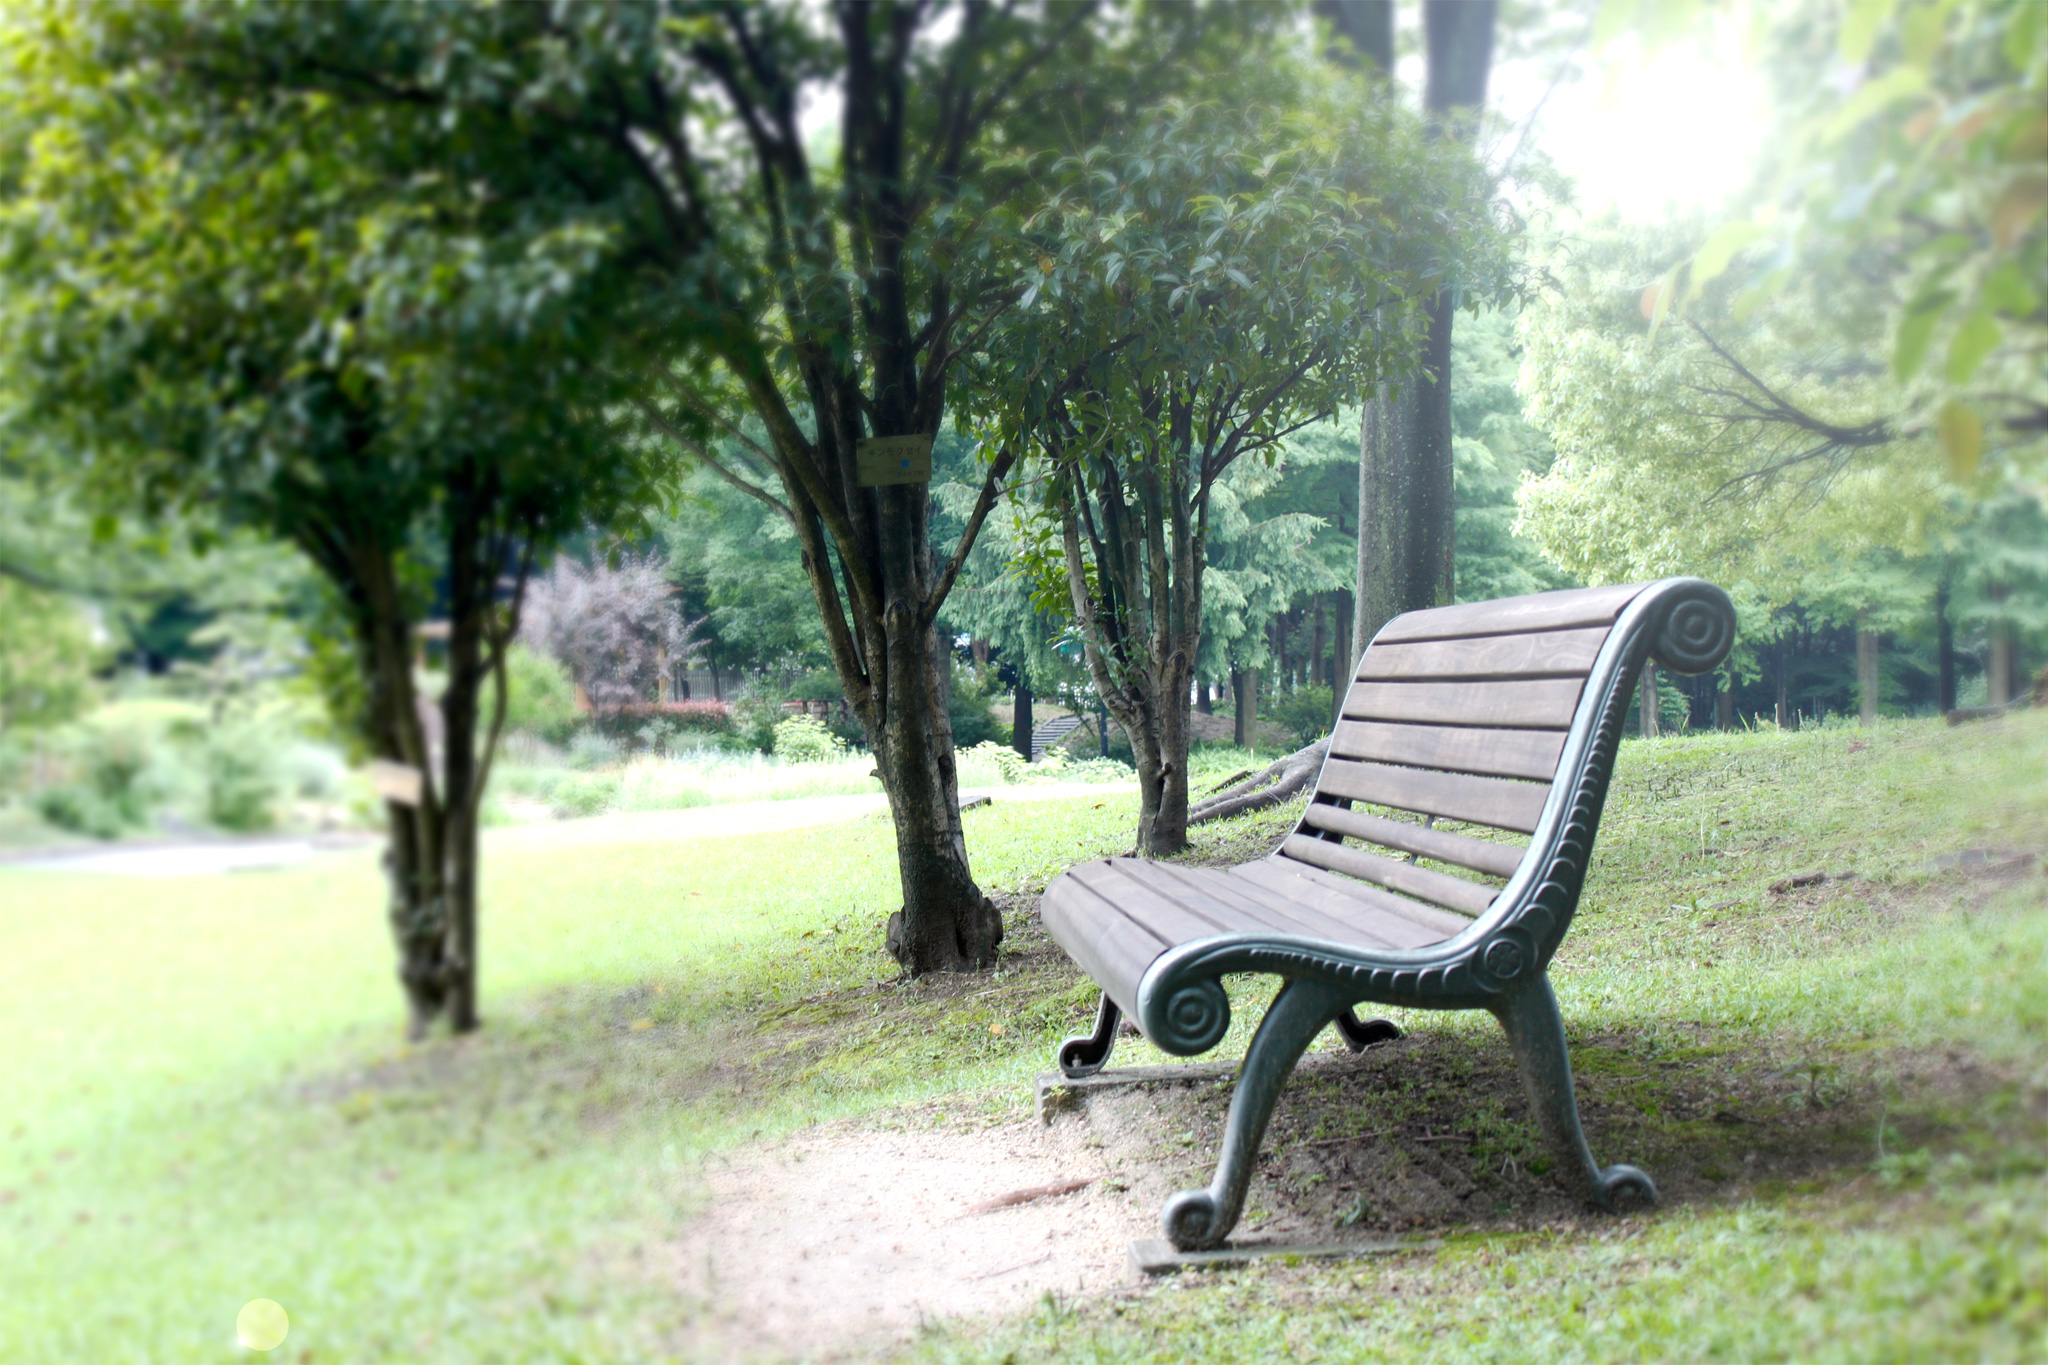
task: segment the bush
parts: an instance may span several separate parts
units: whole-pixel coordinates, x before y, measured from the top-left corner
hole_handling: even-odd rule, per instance
[[[824,723],[808,715],[800,714],[787,717],[773,726],[773,745],[775,754],[785,762],[796,764],[834,761],[845,756],[848,747],[845,740],[832,732]]]
[[[732,737],[736,744],[757,752],[770,752],[774,747],[774,729],[784,716],[781,704],[783,698],[777,690],[759,681],[748,683],[736,693],[730,706]]]
[[[251,720],[231,720],[217,724],[209,730],[200,756],[205,788],[205,814],[208,821],[222,829],[239,832],[254,832],[271,828],[276,822],[276,805],[284,793],[284,777],[279,760],[285,746],[272,728]]]
[[[986,742],[999,741],[1003,735],[1003,729],[992,710],[987,684],[970,670],[954,668],[950,695],[949,714],[956,749],[969,749]]]
[[[1262,705],[1261,720],[1277,724],[1288,732],[1296,746],[1304,746],[1314,743],[1330,732],[1334,703],[1334,695],[1331,687],[1319,685],[1278,693]]]
[[[566,669],[552,659],[516,642],[506,654],[507,705],[506,729],[527,733],[557,745],[565,742],[584,718],[576,704],[574,685]]]
[[[556,816],[564,818],[595,816],[608,810],[616,803],[621,785],[618,776],[611,774],[588,774],[568,778],[555,786],[550,797],[551,810]]]
[[[56,595],[39,591],[10,578],[0,577],[0,731],[16,727],[46,727],[63,723],[82,712],[92,699],[92,641],[85,617],[74,603]]]
[[[41,817],[57,827],[108,840],[147,822],[149,801],[141,779],[154,758],[153,737],[141,727],[129,725],[103,727],[84,724],[59,737],[58,750],[67,779],[49,785],[35,795],[34,804]]]

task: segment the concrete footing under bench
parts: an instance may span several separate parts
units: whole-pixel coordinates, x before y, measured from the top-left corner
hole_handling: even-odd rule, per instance
[[[1082,1078],[1070,1078],[1058,1071],[1039,1072],[1035,1086],[1035,1110],[1041,1122],[1049,1123],[1056,1114],[1078,1111],[1090,1094],[1142,1084],[1196,1083],[1236,1077],[1239,1065],[1234,1062],[1107,1069]]]
[[[1129,1250],[1129,1266],[1132,1277],[1139,1280],[1183,1271],[1238,1268],[1260,1261],[1277,1260],[1289,1264],[1303,1260],[1335,1260],[1434,1251],[1442,1245],[1436,1240],[1362,1242],[1309,1245],[1265,1244],[1258,1243],[1194,1252],[1180,1251],[1164,1239],[1132,1240]]]

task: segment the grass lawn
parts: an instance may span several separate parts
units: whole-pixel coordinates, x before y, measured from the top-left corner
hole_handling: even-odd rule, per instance
[[[1038,887],[1070,861],[1128,848],[1135,798],[1106,792],[1100,800],[994,805],[966,817],[976,870],[1018,921],[1018,954],[994,977],[900,985],[878,944],[895,896],[892,844],[880,818],[769,837],[523,849],[518,828],[491,831],[486,854],[483,1033],[405,1049],[373,856],[346,852],[281,871],[157,881],[0,869],[0,1361],[236,1360],[235,1313],[257,1296],[286,1304],[293,1330],[276,1357],[302,1361],[635,1361],[688,1355],[694,1306],[676,1295],[661,1253],[699,1199],[705,1153],[823,1119],[903,1110],[937,1098],[1006,1115],[1029,1105],[1029,1078],[1091,1007],[1086,983],[1035,948],[1024,916]],[[1630,1129],[1594,1143],[1607,1161],[1706,1151],[1655,1215],[1449,1230],[1444,1250],[1371,1264],[1266,1266],[998,1320],[936,1326],[913,1352],[937,1360],[1381,1359],[2030,1359],[2048,1346],[2048,714],[1990,724],[1679,738],[1625,746],[1581,918],[1553,970],[1588,1086]],[[1205,831],[1197,857],[1262,852],[1276,820]],[[1474,1049],[1496,1049],[1490,1019],[1413,1021]],[[1756,1150],[1773,1171],[1793,1142],[1814,1150],[1793,1177],[1744,1170]],[[1772,883],[1814,871],[1830,880],[1774,894]],[[1240,1007],[1233,1048],[1257,1013]]]

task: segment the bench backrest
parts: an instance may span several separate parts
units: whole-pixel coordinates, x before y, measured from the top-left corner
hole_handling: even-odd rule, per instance
[[[1594,823],[1629,690],[1648,656],[1684,673],[1704,671],[1720,662],[1733,638],[1733,612],[1720,590],[1695,578],[1556,592],[1407,613],[1387,623],[1360,658],[1326,762],[1300,825],[1275,855],[1365,881],[1380,889],[1361,894],[1418,900],[1467,916],[1484,915],[1530,857],[1529,835],[1558,835],[1569,792],[1553,800],[1553,787],[1580,784],[1594,765]],[[1449,866],[1446,871],[1418,865],[1418,858]]]

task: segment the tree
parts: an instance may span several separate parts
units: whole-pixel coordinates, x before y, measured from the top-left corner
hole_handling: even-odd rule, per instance
[[[631,330],[628,290],[570,186],[529,183],[523,197],[476,194],[480,167],[504,183],[539,172],[517,145],[408,101],[347,98],[292,82],[284,69],[311,47],[342,69],[388,58],[393,43],[417,36],[401,13],[375,9],[139,10],[113,6],[41,10],[7,30],[4,67],[10,128],[0,169],[0,228],[11,279],[0,344],[18,412],[108,514],[164,514],[257,530],[294,544],[332,585],[348,627],[355,685],[339,689],[370,752],[417,775],[387,802],[392,923],[415,1035],[444,1011],[457,1031],[477,1025],[476,814],[504,711],[503,663],[531,563],[562,535],[644,503],[656,471],[613,436],[606,412],[617,400],[602,340]],[[447,684],[439,700],[440,753],[432,752],[411,665],[413,632],[432,591],[450,619]]]
[[[2048,462],[2048,375],[2039,362],[2048,334],[2042,283],[2048,276],[2048,113],[2048,12],[2032,0],[1976,0],[1943,4],[1880,0],[1844,7],[1809,2],[1771,11],[1759,50],[1769,51],[1775,124],[1756,183],[1738,205],[1645,283],[1640,303],[1654,330],[1673,323],[1720,359],[1724,380],[1706,408],[1760,436],[1745,481],[1759,485],[1788,481],[1820,486],[1896,442],[1926,441],[1953,481],[1981,496],[2037,479]],[[1773,315],[1807,316],[1825,325],[1855,373],[1890,379],[1853,418],[1814,412],[1773,382],[1769,361],[1731,332]],[[1668,40],[1709,15],[1705,6],[1677,5],[1662,31]],[[1627,26],[1623,6],[1602,23],[1611,34]]]
[[[1458,262],[1483,281],[1490,223],[1466,158],[1430,151],[1396,110],[1313,100],[1296,115],[1179,105],[1158,111],[1140,138],[1065,161],[1067,188],[1031,224],[1043,243],[1042,282],[1027,299],[1035,327],[1016,336],[1017,432],[1036,443],[1048,466],[1047,513],[1057,519],[1072,605],[1099,694],[1130,738],[1142,787],[1138,849],[1150,856],[1186,846],[1188,707],[1201,634],[1213,499],[1219,481],[1239,458],[1270,449],[1400,363],[1407,321]]]
[[[946,416],[954,366],[988,336],[1023,290],[1006,242],[1008,201],[1033,175],[1034,153],[1072,136],[1088,140],[1255,45],[1245,40],[1284,17],[1251,7],[1199,12],[1173,7],[943,5],[846,1],[828,10],[792,2],[664,6],[324,7],[255,13],[272,28],[269,62],[306,90],[422,112],[484,144],[519,147],[521,163],[466,166],[496,205],[577,197],[592,228],[616,239],[661,323],[634,331],[635,355],[617,371],[635,383],[634,406],[646,423],[790,521],[846,697],[868,732],[895,821],[904,904],[888,940],[910,972],[982,966],[992,962],[1001,919],[972,878],[960,827],[937,614],[1011,463],[994,450],[966,531],[949,554],[931,541],[928,488],[861,480],[860,443],[880,438],[932,439]],[[804,126],[805,98],[816,91],[837,98],[837,134]],[[730,462],[713,437],[743,437],[746,413],[762,424],[744,462]]]
[[[1456,309],[1464,302],[1456,279],[1429,299],[1413,375],[1397,389],[1365,393],[1360,429],[1359,530],[1354,639],[1368,642],[1388,619],[1406,611],[1447,604],[1454,600],[1455,470],[1450,406],[1452,330]],[[1426,78],[1422,102],[1433,134],[1441,134],[1460,112],[1476,110],[1485,100],[1497,6],[1494,0],[1424,0]],[[1375,26],[1346,24],[1341,29],[1356,42]],[[1360,48],[1361,55],[1387,70],[1374,42]]]
[[[656,554],[624,552],[615,564],[600,561],[587,567],[566,556],[558,559],[551,572],[529,586],[520,633],[529,644],[562,662],[594,708],[605,709],[656,701],[665,671],[690,665],[702,648],[697,633],[704,620],[686,622],[674,601],[664,562]]]

